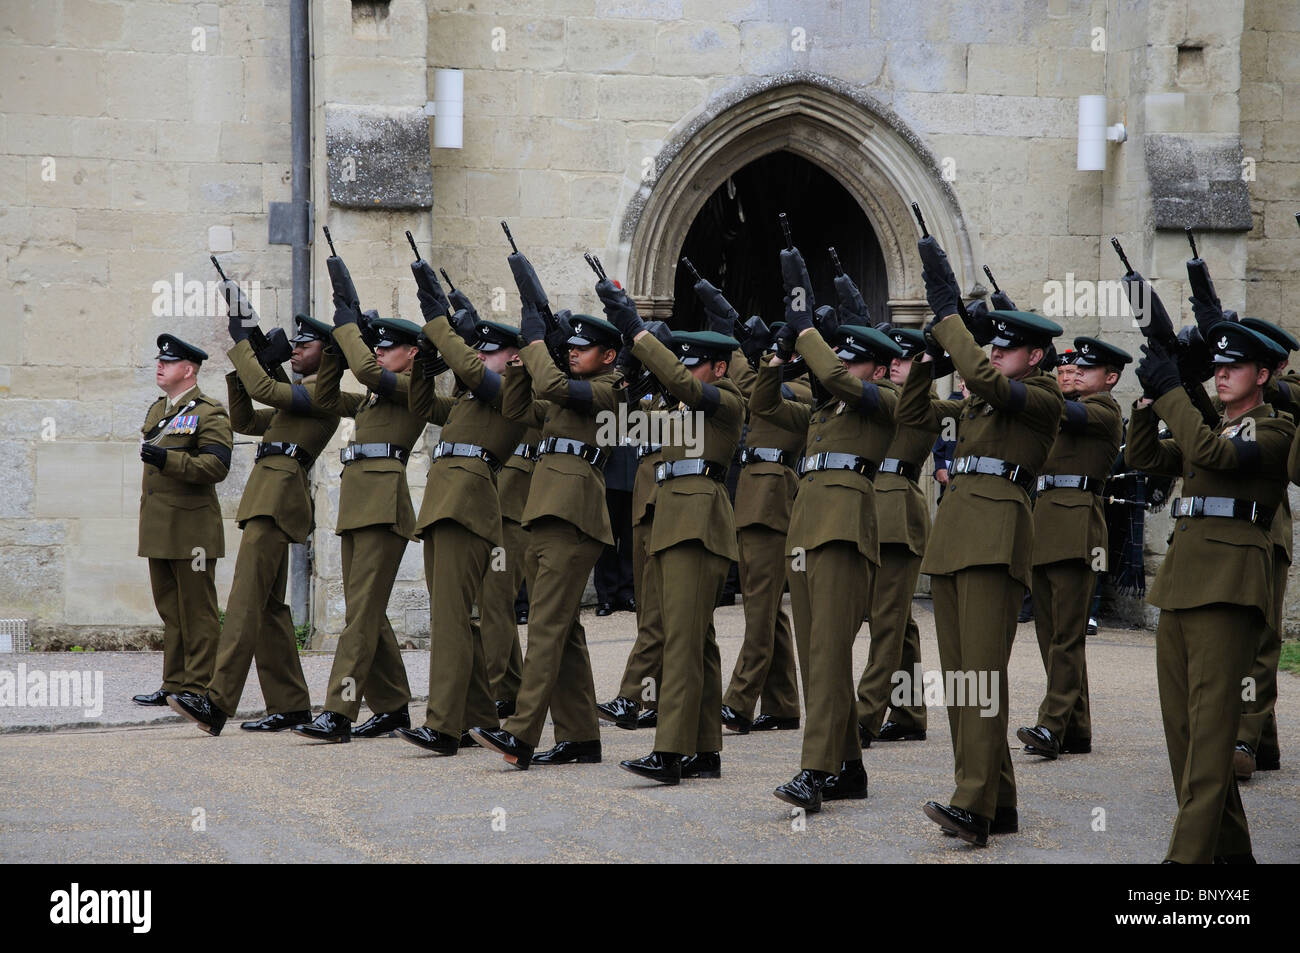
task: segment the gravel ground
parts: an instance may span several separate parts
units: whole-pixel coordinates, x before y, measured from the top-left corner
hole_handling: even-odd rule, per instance
[[[1047,763],[1016,752],[1021,832],[994,838],[983,851],[943,837],[919,810],[926,799],[947,800],[952,790],[952,757],[944,710],[932,707],[928,741],[877,745],[864,754],[870,778],[869,800],[834,803],[800,822],[770,791],[798,769],[800,731],[725,737],[722,778],[664,789],[618,770],[617,761],[651,751],[653,734],[605,728],[603,764],[516,771],[484,748],[439,760],[393,738],[326,746],[304,744],[293,735],[252,736],[233,725],[212,739],[170,712],[134,707],[128,696],[158,687],[160,653],[31,654],[0,657],[0,667],[103,672],[103,710],[96,718],[79,709],[0,708],[0,860],[5,862],[188,861],[278,862],[471,861],[701,861],[1003,863],[1153,863],[1162,857],[1175,809],[1155,687],[1153,635],[1142,630],[1104,630],[1090,641],[1094,752]],[[1300,776],[1295,755],[1300,738],[1300,682],[1284,672],[1278,708],[1283,754],[1282,770],[1257,775],[1242,788],[1260,862],[1300,862]],[[584,612],[599,697],[614,695],[633,635],[629,613],[602,619]],[[1045,680],[1031,625],[1022,625],[1010,665],[1011,729],[1033,721]],[[715,618],[726,675],[740,647],[743,619],[738,605],[718,610]],[[932,616],[928,602],[916,601],[926,668],[938,667]],[[303,663],[314,699],[323,698],[331,657],[309,653]],[[404,653],[413,689],[422,698],[427,681],[427,652]],[[250,678],[239,714],[255,715],[262,705],[256,678]],[[866,664],[866,635],[855,646],[855,666]],[[415,703],[412,720],[422,722],[422,704]]]

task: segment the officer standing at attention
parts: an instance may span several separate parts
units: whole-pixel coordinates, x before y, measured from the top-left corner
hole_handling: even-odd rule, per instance
[[[929,506],[919,484],[921,469],[934,444],[937,429],[899,426],[875,479],[875,489],[880,561],[873,578],[870,607],[870,655],[857,687],[858,724],[861,747],[866,750],[873,741],[905,741],[926,739],[927,717],[924,704],[915,703],[893,708],[890,721],[885,720],[896,671],[907,672],[909,680],[920,664],[919,631],[911,610],[930,527]],[[925,341],[920,329],[892,328],[884,332],[903,352],[890,362],[888,380],[897,394],[906,382],[914,359],[925,352]]]
[[[746,405],[736,385],[726,377],[729,361],[740,342],[713,331],[673,333],[671,352],[646,328],[628,294],[605,278],[595,285],[609,320],[621,331],[632,352],[679,403],[669,415],[702,414],[702,438],[698,456],[688,456],[688,446],[665,443],[654,475],[658,487],[647,569],[662,596],[663,666],[654,749],[648,756],[619,763],[627,771],[661,783],[676,784],[683,778],[720,778],[721,725],[718,717],[722,696],[720,658],[711,618],[737,548],[734,519],[725,479],[742,430]]]
[[[315,399],[324,408],[355,419],[353,441],[340,452],[343,464],[335,531],[340,536],[346,620],[333,661],[324,709],[312,723],[292,729],[314,741],[347,742],[353,737],[378,737],[409,725],[410,690],[404,663],[385,611],[405,548],[414,535],[415,519],[405,469],[411,450],[425,428],[425,419],[408,409],[410,381],[420,328],[403,319],[374,319],[369,322],[378,338],[373,354],[361,335],[359,307],[335,287],[334,344],[325,349]],[[368,390],[366,394],[345,393],[338,389],[345,364]],[[352,728],[363,696],[374,714],[365,724]]]
[[[781,605],[785,582],[786,539],[798,481],[794,468],[803,455],[806,430],[786,430],[750,410],[740,459],[741,469],[736,489],[735,506],[739,555],[739,575],[745,622],[744,637],[722,704],[722,726],[741,735],[753,730],[795,730],[800,725],[800,703],[795,660],[796,652],[790,620]],[[758,373],[740,352],[733,355],[728,372],[750,407]],[[788,378],[780,384],[781,397],[811,406],[813,394],[806,381]],[[762,712],[756,719],[753,712],[761,700]]]
[[[1296,425],[1262,399],[1271,369],[1286,353],[1263,335],[1232,321],[1212,326],[1207,341],[1213,355],[1215,391],[1224,408],[1222,421],[1211,429],[1193,405],[1181,383],[1176,359],[1155,341],[1147,344],[1136,372],[1145,394],[1134,405],[1127,434],[1126,459],[1136,469],[1182,477],[1183,496],[1170,503],[1176,526],[1147,600],[1161,609],[1157,633],[1157,673],[1166,740],[1178,806],[1166,859],[1168,863],[1253,862],[1248,826],[1233,770],[1233,753],[1241,711],[1241,690],[1274,609],[1272,524],[1288,485],[1288,452],[1291,479],[1300,476],[1300,455],[1291,447]],[[1172,439],[1157,439],[1157,417],[1170,428]]]
[[[996,694],[996,714],[985,718],[975,698],[948,699],[948,714],[954,748],[956,789],[949,803],[927,801],[923,812],[944,830],[980,847],[991,833],[1014,833],[1018,828],[1014,773],[1007,740],[1008,706],[1007,666],[1018,614],[1030,576],[1033,536],[1032,492],[1057,433],[1064,401],[1055,379],[1039,367],[1062,328],[1039,315],[1011,310],[968,317],[961,307],[958,283],[942,250],[928,235],[920,243],[927,297],[935,317],[927,327],[927,354],[913,364],[898,407],[901,426],[942,427],[945,420],[957,420],[957,442],[951,482],[937,515],[920,571],[930,574],[941,665],[945,676],[974,690],[972,679],[992,679],[985,691]],[[946,350],[972,395],[963,401],[939,401],[930,396],[934,360]],[[983,354],[980,339],[992,344],[991,356]]]
[[[147,558],[154,601],[164,625],[163,683],[157,691],[132,697],[141,706],[166,706],[170,694],[203,692],[211,680],[220,631],[215,580],[216,560],[224,555],[224,530],[215,485],[226,478],[231,460],[232,432],[226,408],[218,401],[202,393],[197,384],[197,372],[207,353],[169,333],[157,337],[156,383],[164,393],[149,409],[142,430],[141,458],[143,467],[138,556]]]
[[[236,369],[227,375],[231,417],[236,431],[261,437],[236,518],[242,533],[213,676],[204,696],[172,696],[169,705],[215,737],[237,709],[254,657],[268,715],[240,726],[247,731],[279,731],[312,721],[310,698],[300,661],[291,611],[285,603],[290,543],[305,543],[313,529],[313,509],[308,478],[310,468],[328,443],[338,425],[338,416],[319,407],[313,398],[323,347],[330,339],[330,326],[299,314],[290,367],[302,378],[293,384],[274,379],[261,364],[248,339],[251,322],[232,309],[229,329],[236,345],[227,353]],[[254,410],[253,401],[268,405],[269,409]]]
[[[505,377],[503,411],[508,418],[543,427],[522,525],[530,532],[525,568],[530,599],[529,633],[516,711],[500,728],[480,726],[470,730],[478,744],[499,752],[517,769],[526,771],[531,764],[599,763],[601,750],[592,671],[579,611],[586,581],[603,547],[613,541],[606,504],[602,469],[607,453],[596,445],[600,412],[616,413],[621,376],[613,369],[620,340],[619,331],[603,319],[579,314],[570,319],[568,375],[558,369],[545,342],[546,328],[535,303],[524,297],[520,331],[526,343],[521,352],[522,366],[512,366]],[[554,723],[555,747],[534,759],[549,707]]]
[[[486,320],[474,323],[474,347],[467,345],[448,320],[448,303],[431,265],[420,259],[413,264],[422,315],[428,320],[422,332],[456,375],[459,393],[451,398],[436,395],[424,365],[433,355],[422,354],[412,375],[409,404],[412,411],[443,428],[428,473],[415,533],[422,538],[426,581],[430,597],[430,659],[427,713],[423,727],[397,729],[398,736],[439,756],[455,755],[462,745],[462,734],[473,725],[497,723],[498,715],[487,677],[485,654],[479,627],[471,621],[472,606],[479,601],[494,547],[502,545],[501,521],[495,483],[502,461],[516,446],[526,427],[501,415],[503,371],[518,354],[518,330]],[[459,312],[456,323],[459,328],[469,312]]]
[[[1101,492],[1119,453],[1123,435],[1122,413],[1111,395],[1124,366],[1133,360],[1126,351],[1092,337],[1074,338],[1071,373],[1057,376],[1063,383],[1065,405],[1058,436],[1038,478],[1034,515],[1034,542],[1032,584],[1035,630],[1048,681],[1035,726],[1018,728],[1017,735],[1028,753],[1053,760],[1063,753],[1087,753],[1092,749],[1085,644],[1093,594],[1109,545]]]

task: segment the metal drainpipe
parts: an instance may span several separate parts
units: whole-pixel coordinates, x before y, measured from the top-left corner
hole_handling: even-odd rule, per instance
[[[290,0],[292,203],[297,226],[292,247],[292,297],[294,313],[311,314],[311,253],[314,228],[311,200],[311,118],[309,0]],[[292,544],[290,556],[291,613],[296,624],[310,623],[311,558],[308,544]]]

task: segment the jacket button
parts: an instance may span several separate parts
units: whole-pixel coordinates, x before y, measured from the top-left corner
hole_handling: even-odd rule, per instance
[[[807,478],[807,482],[813,482],[813,478],[810,474]]]
[[[822,435],[818,435],[815,437],[815,441],[819,441],[822,439]]]
[[[1189,470],[1187,474],[1187,479],[1193,478],[1195,474],[1194,470]]]
[[[151,489],[149,490],[148,490],[146,495],[152,495],[153,492],[155,492]]]
[[[1187,525],[1185,522],[1181,524],[1179,528],[1184,531],[1187,529]]]

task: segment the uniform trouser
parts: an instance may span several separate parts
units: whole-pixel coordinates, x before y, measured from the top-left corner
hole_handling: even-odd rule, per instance
[[[1236,741],[1248,744],[1261,761],[1278,761],[1280,756],[1275,716],[1278,665],[1280,659],[1282,618],[1287,580],[1290,565],[1278,548],[1274,547],[1273,561],[1274,609],[1271,617],[1262,629],[1260,642],[1249,674],[1254,681],[1254,698],[1244,702]]]
[[[291,539],[269,516],[250,518],[244,526],[216,657],[215,669],[208,692],[213,703],[226,715],[235,715],[254,657],[267,713],[272,714],[310,710],[311,702],[300,659],[290,608],[285,603]]]
[[[508,518],[502,518],[504,565],[491,557],[482,582],[482,593],[478,603],[480,611],[482,639],[486,672],[493,698],[513,701],[517,695],[522,671],[523,657],[515,613],[515,600],[524,577],[524,565],[529,537],[527,531],[517,522]]]
[[[625,603],[634,597],[635,587],[632,552],[632,492],[606,488],[606,504],[615,543],[605,546],[594,568],[593,580],[598,602],[614,605]]]
[[[722,702],[720,656],[713,625],[713,612],[731,561],[714,553],[697,541],[686,541],[651,554],[646,572],[656,576],[660,591],[668,595],[663,604],[663,624],[664,630],[663,667],[654,750],[688,755],[722,750],[722,731],[719,713]]]
[[[408,705],[411,697],[406,672],[397,641],[386,614],[389,598],[408,540],[385,526],[373,526],[342,532],[341,548],[346,620],[334,657],[324,709],[355,720],[359,714],[360,698],[364,697],[371,710],[377,713],[393,712]]]
[[[471,620],[472,608],[483,587],[484,571],[491,557],[491,543],[453,520],[440,520],[425,530],[423,554],[427,590],[430,595],[430,652],[429,685],[425,727],[457,738],[460,732],[476,725],[495,728],[499,723],[486,672],[485,654],[480,628]]]
[[[637,635],[628,659],[619,689],[619,695],[639,703],[646,709],[657,709],[663,662],[664,638],[663,608],[659,579],[647,571],[649,559],[648,549],[652,523],[649,518],[633,527],[633,557],[637,626]]]
[[[502,727],[533,748],[540,739],[548,707],[553,717],[555,742],[598,740],[599,734],[593,676],[583,627],[579,621],[579,610],[587,579],[604,545],[561,518],[545,518],[532,523],[525,570],[530,597],[529,633],[516,712]]]
[[[838,774],[843,762],[861,760],[853,676],[852,646],[866,610],[874,567],[854,543],[835,541],[787,557],[787,572],[800,670],[803,676],[806,716],[800,768]]]
[[[1086,634],[1096,576],[1086,559],[1060,561],[1034,566],[1032,573],[1035,630],[1046,673],[1046,690],[1038,712],[1037,723],[1051,731],[1058,740],[1087,741],[1091,739],[1091,730],[1086,661]]]
[[[1218,604],[1190,609],[1161,610],[1156,637],[1157,677],[1167,748],[1179,808],[1166,858],[1180,863],[1210,863],[1215,855],[1250,854],[1250,836],[1232,764],[1240,714],[1242,680],[1249,672],[1259,641],[1259,628],[1264,622],[1258,609],[1238,605]]]
[[[946,705],[953,743],[956,790],[949,804],[991,820],[997,808],[1016,807],[1016,787],[1007,736],[1008,714],[1007,666],[1025,588],[1003,565],[984,565],[961,569],[951,574],[931,576],[931,584]]]
[[[763,713],[779,717],[798,717],[800,712],[793,640],[790,622],[781,605],[785,572],[785,534],[757,525],[742,527],[738,533],[740,578],[745,622],[744,638],[723,703],[749,719],[761,697]]]
[[[162,690],[171,693],[206,691],[213,674],[220,634],[220,626],[215,580],[216,559],[206,559],[202,570],[193,569],[193,559],[168,559],[148,558],[150,577],[155,605],[164,625],[164,646]]]
[[[857,720],[873,737],[879,735],[890,701],[896,671],[907,673],[903,685],[910,685],[920,664],[919,631],[912,613],[912,602],[920,572],[922,557],[915,555],[906,544],[891,543],[880,545],[880,564],[876,570],[871,590],[869,659],[857,686]],[[923,703],[892,707],[891,719],[907,731],[924,731],[927,725],[927,714]],[[906,697],[913,700],[917,695],[908,690]]]

